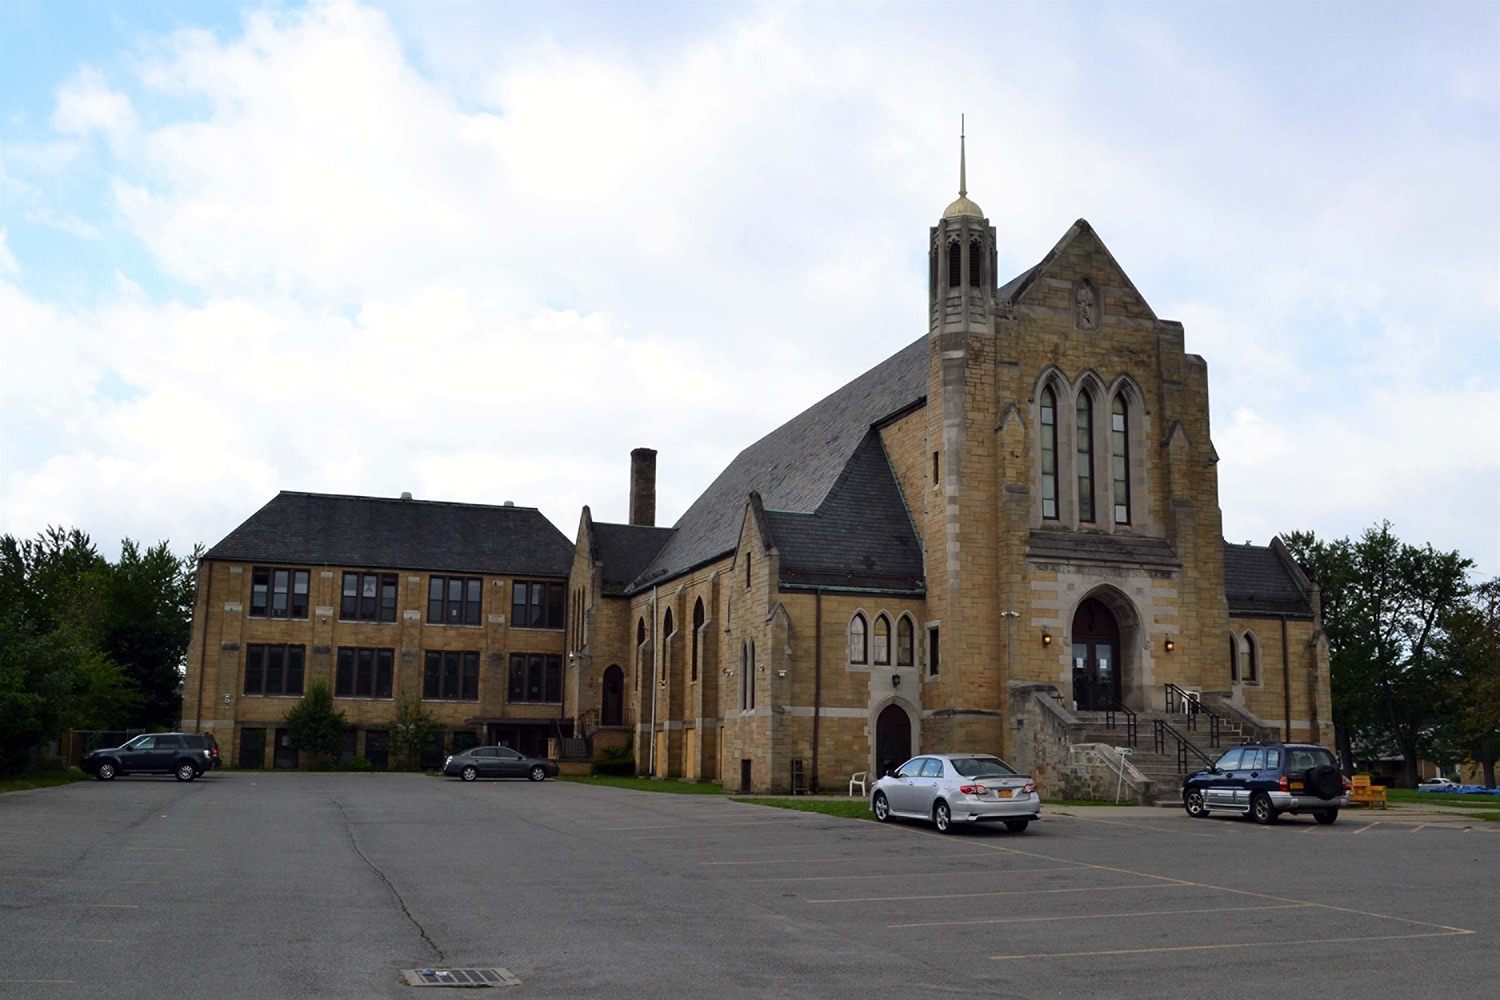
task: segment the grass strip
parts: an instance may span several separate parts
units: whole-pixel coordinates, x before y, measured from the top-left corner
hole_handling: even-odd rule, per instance
[[[41,772],[15,777],[0,779],[0,794],[10,792],[23,791],[60,786],[87,779],[90,777],[75,767],[63,772]]]
[[[1493,810],[1500,809],[1500,796],[1419,792],[1411,789],[1387,789],[1387,802],[1424,805],[1436,804],[1484,810]]]
[[[590,785],[644,791],[676,794],[715,795],[724,794],[721,786],[715,783],[682,781],[674,779],[657,779],[641,777],[562,775],[558,780]]]
[[[866,799],[818,799],[802,797],[751,797],[733,796],[730,801],[815,813],[842,818],[874,820]]]

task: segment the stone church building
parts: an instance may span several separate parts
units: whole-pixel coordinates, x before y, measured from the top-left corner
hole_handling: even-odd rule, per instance
[[[1268,547],[1226,544],[1222,532],[1205,360],[1186,351],[1182,324],[1158,316],[1090,225],[1079,219],[1036,265],[1002,282],[995,271],[997,233],[965,189],[961,170],[960,193],[929,232],[929,328],[923,336],[742,451],[671,528],[654,526],[656,452],[639,448],[632,456],[630,524],[599,523],[583,508],[569,583],[568,677],[565,712],[595,743],[632,741],[640,773],[720,780],[730,790],[842,789],[855,771],[879,772],[915,753],[959,749],[996,752],[1045,778],[1061,779],[1070,744],[1101,723],[1144,730],[1159,718],[1180,734],[1199,704],[1243,734],[1331,740],[1328,658],[1316,591],[1277,539]]]
[[[350,721],[346,751],[384,761],[399,698],[421,695],[446,730],[429,757],[478,741],[507,743],[534,754],[630,746],[641,774],[721,781],[730,790],[843,789],[854,772],[878,773],[920,751],[996,751],[1058,795],[1079,772],[1078,747],[1128,743],[1168,757],[1195,724],[1239,735],[1331,740],[1328,658],[1317,593],[1278,539],[1265,547],[1223,541],[1205,360],[1186,351],[1182,324],[1158,317],[1087,221],[1078,220],[1037,264],[1002,282],[996,271],[997,232],[966,192],[961,165],[959,194],[928,233],[928,328],[924,335],[742,451],[671,527],[655,526],[655,451],[633,452],[629,524],[596,523],[585,506],[573,545],[533,508],[282,493],[208,552],[200,569],[183,725],[214,731],[239,765],[297,766],[281,719],[309,680],[326,680]]]

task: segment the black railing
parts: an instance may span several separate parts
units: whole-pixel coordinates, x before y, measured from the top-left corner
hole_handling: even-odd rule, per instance
[[[1200,717],[1206,717],[1210,746],[1216,748],[1220,746],[1227,723],[1226,719],[1204,706],[1198,694],[1184,689],[1173,683],[1169,682],[1164,685],[1165,695],[1165,709],[1168,714],[1182,714],[1186,716],[1184,727],[1190,731],[1197,731]]]
[[[1158,719],[1153,721],[1154,749],[1157,754],[1163,755],[1167,754],[1166,746],[1169,738],[1174,741],[1178,774],[1188,773],[1190,755],[1197,758],[1205,767],[1212,765],[1212,760],[1187,737],[1164,720]]]
[[[1117,714],[1124,716],[1124,725],[1127,745],[1135,748],[1138,744],[1138,725],[1137,714],[1118,701],[1108,704],[1104,711],[1104,717],[1105,727],[1112,731],[1117,727]]]

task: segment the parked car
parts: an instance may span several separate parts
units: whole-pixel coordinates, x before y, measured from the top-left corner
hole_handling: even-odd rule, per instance
[[[198,735],[204,742],[205,747],[208,752],[210,760],[210,769],[216,769],[220,767],[221,763],[221,757],[220,748],[215,736],[211,733],[206,732]]]
[[[504,778],[526,778],[532,781],[542,781],[559,773],[558,765],[550,760],[528,757],[508,747],[496,746],[485,746],[472,748],[446,758],[443,768],[444,775],[458,777],[465,781],[474,781],[481,777]]]
[[[1019,833],[1026,830],[1030,821],[1040,819],[1040,800],[1035,783],[997,757],[980,753],[925,754],[911,759],[876,781],[871,791],[870,808],[879,822],[886,822],[895,816],[932,821],[940,832],[947,833],[957,824],[992,821],[1003,822],[1008,830]]]
[[[1418,783],[1417,791],[1449,791],[1459,788],[1459,784],[1449,779],[1441,777],[1437,777],[1424,780]]]
[[[1189,815],[1199,819],[1220,812],[1247,816],[1262,824],[1271,824],[1282,814],[1311,813],[1319,824],[1335,823],[1340,808],[1348,805],[1351,782],[1341,774],[1333,752],[1318,744],[1246,743],[1227,749],[1211,767],[1186,777],[1183,786],[1183,805]]]
[[[202,734],[158,733],[139,735],[118,747],[94,750],[84,755],[80,763],[80,769],[102,781],[109,781],[118,776],[134,774],[172,774],[180,781],[192,781],[212,767],[210,752]]]

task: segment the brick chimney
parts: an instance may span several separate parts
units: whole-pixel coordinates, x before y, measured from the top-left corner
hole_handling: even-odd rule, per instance
[[[631,450],[631,461],[629,515],[629,523],[633,525],[654,526],[656,502],[655,486],[657,450],[642,447]]]

